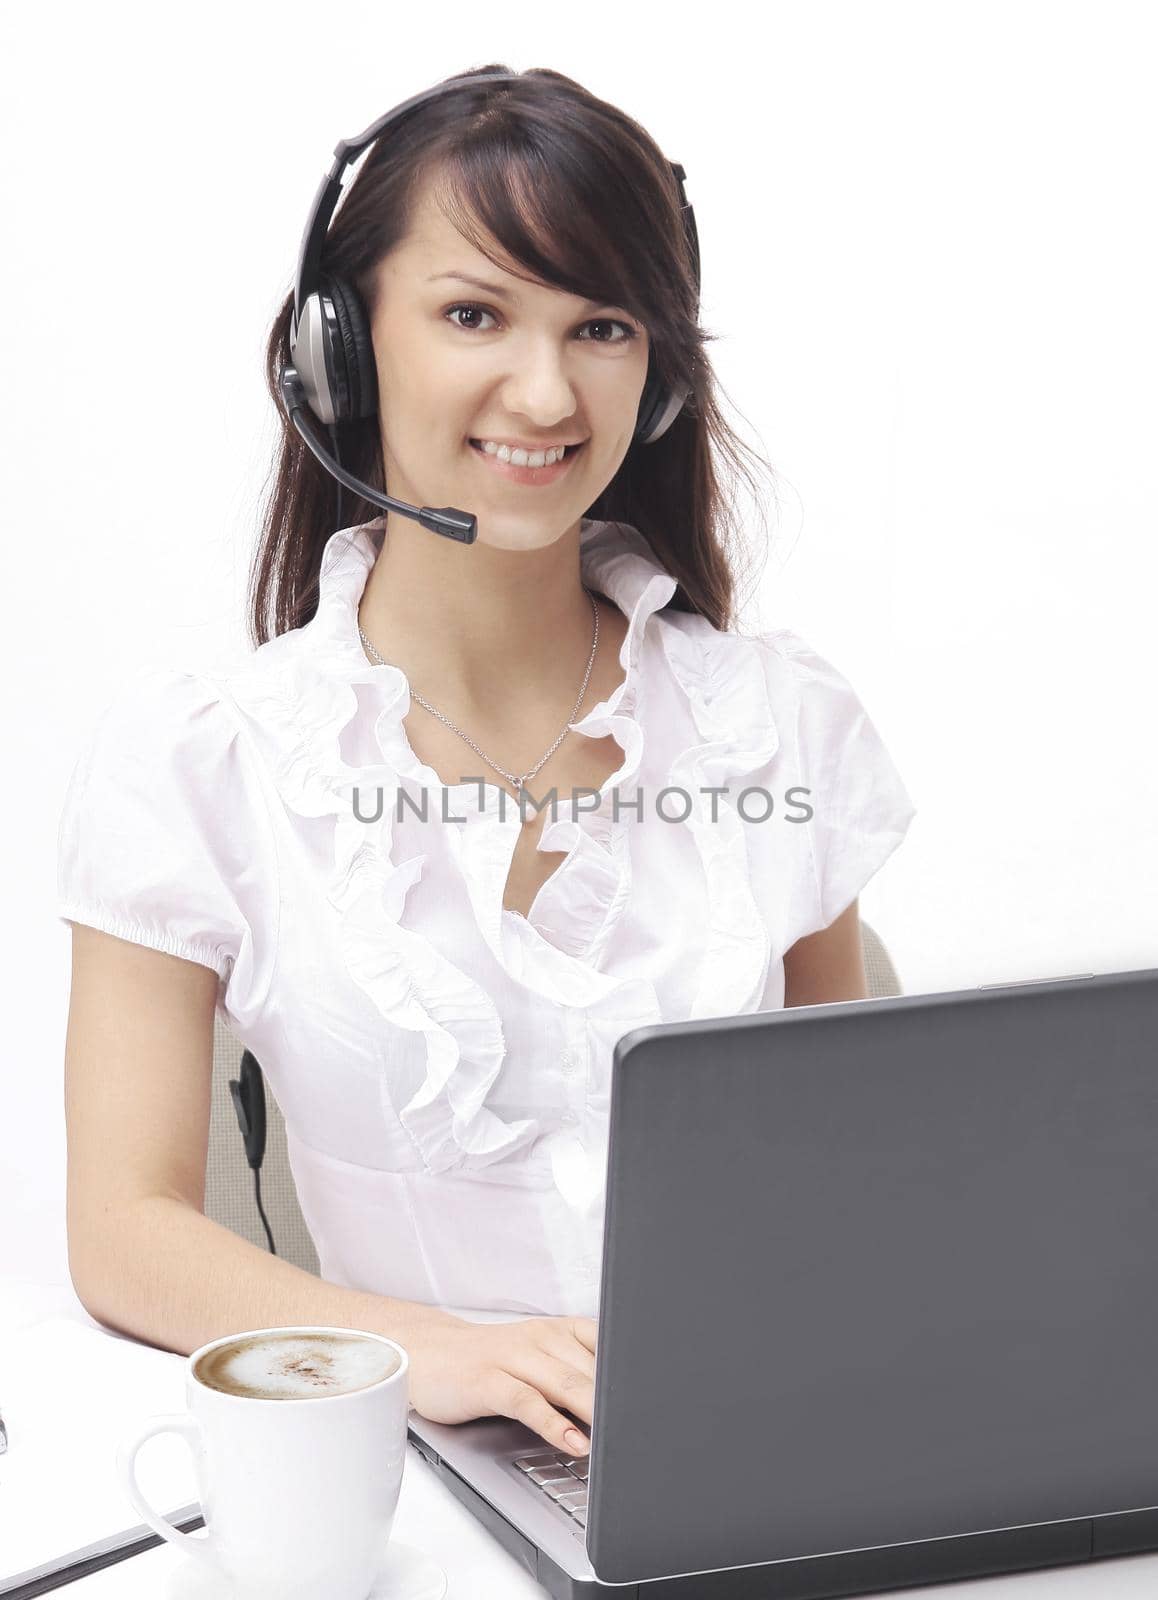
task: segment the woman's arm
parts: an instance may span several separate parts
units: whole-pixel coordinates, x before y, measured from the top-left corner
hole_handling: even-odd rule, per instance
[[[870,998],[864,966],[859,919],[858,900],[854,899],[848,908],[827,928],[797,941],[784,955],[785,981],[784,1008]]]
[[[434,1326],[461,1326],[461,1320],[428,1304],[390,1298],[330,1283],[259,1247],[203,1215],[209,1137],[217,974],[208,967],[119,938],[85,924],[73,924],[72,974],[65,1056],[68,1262],[73,1285],[83,1306],[98,1324],[164,1350],[185,1354],[226,1333],[299,1323],[381,1331],[408,1349]]]

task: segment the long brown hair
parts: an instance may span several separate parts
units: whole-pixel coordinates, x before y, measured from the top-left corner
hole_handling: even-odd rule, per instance
[[[739,439],[723,418],[705,345],[716,337],[699,326],[694,266],[684,233],[678,187],[667,159],[642,126],[556,70],[531,68],[509,84],[454,84],[476,72],[510,72],[502,64],[475,68],[444,80],[449,87],[396,121],[372,146],[345,190],[326,237],[319,270],[354,284],[372,316],[376,267],[408,232],[413,203],[428,179],[437,182],[440,203],[465,237],[498,266],[491,239],[539,280],[585,299],[623,306],[649,330],[650,358],[666,383],[692,387],[692,395],[665,434],[652,446],[633,442],[614,478],[586,511],[592,519],[630,523],[644,536],[661,565],[679,581],[670,608],[700,613],[721,630],[733,625],[738,557],[747,548],[733,493],[741,477],[753,492],[757,518],[764,522],[760,491],[742,456],[768,463]],[[286,418],[276,381],[289,356],[292,290],[274,320],[267,343],[266,380],[281,421],[281,435],[249,582],[246,613],[255,645],[308,622],[317,610],[319,568],[325,542],[339,526],[354,526],[382,515],[380,508],[346,489],[342,494],[342,523],[337,522],[339,486],[314,457]],[[341,425],[337,440],[344,468],[385,493],[378,414]],[[731,467],[729,482],[722,482],[717,459]]]

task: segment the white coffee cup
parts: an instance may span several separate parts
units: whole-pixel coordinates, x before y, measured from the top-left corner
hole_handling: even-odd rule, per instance
[[[211,1567],[246,1600],[367,1600],[386,1555],[401,1486],[407,1437],[408,1356],[401,1346],[381,1335],[316,1325],[247,1330],[209,1342],[185,1358],[185,1385],[188,1413],[155,1416],[120,1443],[116,1461],[126,1492],[143,1520],[166,1540]],[[394,1371],[365,1387],[279,1399],[225,1392],[196,1378],[194,1368],[211,1350],[264,1336],[353,1335],[379,1341],[399,1358]],[[206,1532],[189,1534],[174,1528],[145,1501],[136,1479],[136,1455],[144,1441],[169,1430],[183,1435],[190,1444]]]

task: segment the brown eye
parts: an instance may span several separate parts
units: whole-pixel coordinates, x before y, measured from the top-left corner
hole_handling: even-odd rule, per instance
[[[585,326],[592,327],[604,327],[613,328],[618,327],[624,331],[625,338],[619,339],[602,339],[590,341],[598,343],[627,343],[639,336],[633,327],[619,319],[594,319]]]
[[[454,318],[456,314],[461,311],[471,312],[477,315],[485,316],[493,314],[482,307],[471,304],[460,304],[449,309],[445,314],[448,319]],[[453,325],[465,331],[478,331],[477,329],[455,321]]]

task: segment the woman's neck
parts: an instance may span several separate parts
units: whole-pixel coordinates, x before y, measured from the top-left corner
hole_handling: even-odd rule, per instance
[[[414,524],[388,519],[381,551],[370,573],[358,609],[358,624],[384,659],[404,671],[412,688],[449,716],[493,713],[499,701],[515,716],[521,708],[576,698],[591,651],[594,627],[592,604],[580,581],[578,524],[549,546],[528,550],[513,550],[478,544],[460,546]]]

